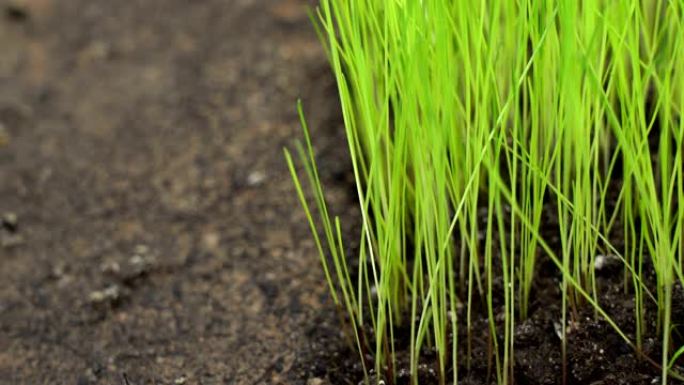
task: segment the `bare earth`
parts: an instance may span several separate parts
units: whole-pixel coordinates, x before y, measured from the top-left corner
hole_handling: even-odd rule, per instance
[[[310,332],[330,306],[306,222],[298,206],[281,152],[300,134],[294,101],[302,96],[313,128],[336,125],[334,91],[324,56],[307,18],[302,0],[0,0],[0,216],[5,217],[0,233],[0,384],[125,384],[223,384],[306,383],[308,374],[294,369],[307,366],[302,354],[316,342]],[[337,155],[328,160],[326,179],[337,179],[346,166]],[[347,200],[342,183],[331,183],[331,200]],[[345,147],[338,137],[328,135],[330,148]]]

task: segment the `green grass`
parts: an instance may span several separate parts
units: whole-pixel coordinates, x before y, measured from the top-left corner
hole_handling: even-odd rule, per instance
[[[414,383],[423,346],[436,349],[441,383],[458,382],[458,368],[469,368],[475,301],[483,301],[488,313],[492,370],[499,384],[512,383],[516,324],[527,318],[539,259],[550,259],[558,268],[562,301],[560,352],[566,362],[566,326],[577,322],[581,307],[590,307],[639,353],[645,334],[657,332],[662,338],[662,384],[683,374],[675,362],[684,348],[673,346],[671,304],[675,283],[684,284],[684,175],[684,4],[680,1],[491,0],[483,2],[436,0],[322,0],[313,17],[336,78],[362,220],[357,271],[350,271],[338,219],[328,213],[308,129],[302,116],[306,144],[297,147],[313,199],[311,208],[290,153],[284,152],[308,219],[334,301],[346,313],[365,373],[378,373],[391,383],[395,374],[395,330],[407,324],[410,330],[410,368]],[[598,254],[616,255],[624,265],[625,292],[634,297],[634,336],[623,332],[602,307],[593,265]],[[656,331],[644,322],[648,300],[658,305]],[[503,321],[496,322],[494,302],[503,302]],[[644,280],[649,268],[654,270],[657,282],[649,286]],[[558,218],[558,225],[547,224],[549,207]],[[545,239],[551,225],[558,239]],[[465,328],[466,341],[455,338]]]

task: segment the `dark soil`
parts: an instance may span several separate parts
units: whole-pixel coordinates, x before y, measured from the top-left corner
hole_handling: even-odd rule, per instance
[[[620,337],[609,324],[596,315],[590,305],[579,306],[576,315],[568,314],[570,321],[567,326],[567,363],[565,368],[568,384],[642,385],[660,383],[661,335],[656,333],[656,308],[654,303],[647,303],[648,311],[645,321],[646,334],[644,338],[641,356]],[[561,352],[560,327],[561,323],[560,278],[553,263],[542,259],[538,279],[533,290],[529,319],[516,324],[514,383],[528,385],[554,385],[563,383],[563,362]],[[336,341],[330,325],[341,323],[329,317],[310,332],[321,342],[314,345],[311,371],[315,375],[327,375],[336,384],[355,384],[364,377],[357,353],[348,346]],[[633,295],[624,293],[622,262],[612,261],[598,273],[598,289],[601,293],[599,300],[603,308],[631,340],[635,340]],[[488,364],[492,358],[487,348],[489,326],[485,309],[483,305],[474,309],[472,336],[471,368],[466,367],[465,358],[459,360],[459,382],[468,385],[483,385],[496,384],[495,373]],[[396,340],[398,363],[396,385],[410,385],[408,349],[410,332],[399,328]],[[419,369],[420,384],[438,384],[438,364],[435,352],[425,348]],[[684,344],[681,322],[684,318],[684,291],[681,286],[676,286],[673,301],[672,320],[676,325],[674,335],[676,347]],[[499,334],[503,327],[503,303],[494,304]],[[465,326],[459,330],[459,340],[464,342],[468,338]],[[682,384],[679,380],[669,379],[669,384]],[[466,315],[464,310],[458,315],[464,321]],[[462,347],[461,358],[468,354]],[[680,359],[677,364],[684,365],[684,359]],[[503,344],[501,333],[499,344]]]
[[[329,300],[307,224],[295,196],[281,152],[300,133],[294,102],[301,96],[315,137],[326,191],[333,209],[344,216],[349,240],[357,236],[348,164],[332,78],[304,10],[304,0],[0,0],[0,307],[0,384],[357,384],[362,378],[357,354],[345,343],[338,315]],[[626,347],[606,324],[585,310],[571,335],[568,371],[571,384],[652,384],[660,372]],[[516,330],[516,384],[560,384],[560,344],[553,325],[559,318],[557,281],[549,266],[541,266],[548,276],[537,284],[531,317]],[[621,290],[619,270],[602,276],[603,300],[614,317],[630,332],[631,304]],[[482,344],[474,344],[472,368],[461,372],[466,384],[488,384],[487,353]],[[679,288],[673,319],[684,319],[684,298]],[[429,351],[421,374],[426,383],[432,382]],[[646,340],[646,353],[660,351],[656,338]],[[486,331],[486,319],[479,313],[474,329]]]

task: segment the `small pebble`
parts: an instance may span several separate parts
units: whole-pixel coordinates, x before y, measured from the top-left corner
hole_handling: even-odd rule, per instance
[[[156,258],[148,254],[134,254],[129,260],[127,265],[121,268],[121,272],[114,275],[119,277],[125,285],[130,285],[134,281],[146,275],[153,270],[157,263]]]
[[[154,257],[145,255],[146,256],[142,256],[137,253],[130,258],[129,263],[133,269],[142,272],[146,272],[150,270],[156,263],[156,259]]]
[[[130,264],[135,266],[144,264],[144,260],[143,257],[137,254],[136,254],[132,256],[129,261]]]
[[[11,232],[16,232],[18,229],[18,218],[16,214],[11,212],[10,212],[3,214],[2,221],[2,227]]]
[[[555,333],[559,339],[563,340],[562,326],[561,325],[559,322],[554,322],[553,324]]]
[[[256,186],[262,184],[266,179],[266,174],[262,171],[253,171],[248,175],[247,180],[247,184],[250,186]]]
[[[107,302],[115,302],[119,299],[121,295],[121,291],[117,285],[112,285],[102,290],[94,291],[89,294],[89,300],[93,303],[97,304]]]
[[[594,265],[595,269],[600,271],[601,270],[604,268],[607,263],[607,259],[605,255],[597,255],[595,258]]]
[[[595,270],[600,271],[605,269],[609,267],[619,260],[618,259],[617,257],[612,255],[604,255],[600,254],[595,257],[594,262],[594,266]]]

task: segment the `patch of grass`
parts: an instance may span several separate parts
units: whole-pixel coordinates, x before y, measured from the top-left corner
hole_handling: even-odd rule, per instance
[[[676,1],[630,0],[617,2],[569,0],[458,2],[444,0],[342,1],[322,0],[313,17],[336,77],[362,221],[357,271],[349,271],[338,218],[329,216],[308,130],[300,108],[306,143],[297,147],[316,210],[310,207],[290,153],[284,152],[312,230],[333,299],[345,313],[367,377],[395,382],[395,333],[403,324],[410,328],[410,371],[415,384],[423,348],[428,345],[437,352],[440,383],[458,382],[458,367],[469,367],[474,301],[483,301],[488,313],[492,367],[500,385],[513,382],[515,324],[527,318],[538,259],[549,258],[558,268],[562,294],[561,349],[565,363],[567,325],[578,321],[578,308],[588,305],[637,351],[642,349],[647,301],[655,301],[663,349],[661,353],[662,383],[682,375],[674,362],[684,350],[671,344],[673,285],[684,282],[684,177],[683,173],[684,131],[684,3]],[[602,308],[595,275],[596,257],[601,254],[614,254],[624,265],[625,291],[634,296],[636,336],[629,338]],[[657,276],[653,294],[645,283],[645,271],[652,268]],[[493,302],[503,300],[503,322],[497,324]],[[544,223],[549,207],[559,223]],[[466,328],[466,341],[457,339],[459,328]],[[494,290],[500,278],[503,290]]]

